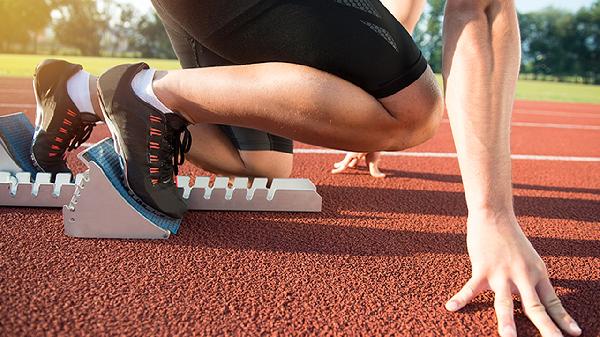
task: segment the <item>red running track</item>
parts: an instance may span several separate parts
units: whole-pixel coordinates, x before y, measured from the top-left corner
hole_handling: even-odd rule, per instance
[[[497,334],[491,293],[484,294],[460,313],[447,313],[442,304],[468,279],[470,268],[465,243],[465,206],[456,158],[385,157],[382,166],[389,177],[383,180],[371,179],[363,169],[338,176],[328,175],[329,167],[341,155],[297,154],[293,176],[313,179],[324,199],[324,210],[321,214],[199,212],[187,214],[180,233],[167,241],[80,240],[63,236],[60,210],[0,207],[0,335],[166,335],[323,335],[484,336]],[[514,160],[515,206],[522,226],[548,266],[550,275],[565,305],[582,326],[586,336],[600,336],[600,162]],[[600,158],[600,105],[517,102],[513,121],[541,125],[513,127],[512,141],[514,154]],[[0,82],[0,114],[23,110],[33,119],[33,99],[27,80],[5,79]],[[408,152],[454,152],[447,122],[434,139]],[[534,326],[518,310],[517,322],[520,336],[536,336]],[[186,166],[184,174],[202,174],[200,170]],[[101,127],[94,140],[109,135]],[[573,129],[556,125],[576,125]]]

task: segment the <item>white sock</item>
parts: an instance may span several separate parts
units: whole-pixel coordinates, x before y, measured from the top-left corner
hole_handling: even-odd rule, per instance
[[[77,108],[80,112],[87,112],[93,114],[95,113],[93,107],[90,95],[90,88],[89,86],[90,74],[85,71],[81,70],[68,79],[67,84],[67,92],[69,96],[74,103]]]
[[[158,99],[153,90],[153,81],[156,70],[152,69],[147,69],[139,72],[134,78],[131,84],[134,92],[138,97],[158,110],[164,113],[173,113],[173,111],[168,108]]]

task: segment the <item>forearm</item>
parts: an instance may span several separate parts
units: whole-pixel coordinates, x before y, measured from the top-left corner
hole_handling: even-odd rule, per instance
[[[512,211],[511,163],[510,158],[510,120],[520,60],[520,50],[519,35],[515,9],[512,3],[496,4],[490,7],[471,8],[466,10],[449,2],[446,11],[444,26],[444,49],[443,72],[446,90],[446,102],[464,184],[467,203],[470,212],[487,212]]]
[[[423,12],[425,4],[425,0],[383,0],[381,1],[397,20],[402,23],[406,30],[412,35],[413,31]]]

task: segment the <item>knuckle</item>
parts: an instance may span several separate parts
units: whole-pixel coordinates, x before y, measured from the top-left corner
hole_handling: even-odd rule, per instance
[[[562,304],[561,300],[557,297],[553,297],[552,299],[547,302],[546,307],[552,307],[556,308],[557,307],[562,308]]]
[[[513,303],[512,299],[496,299],[495,302],[496,307],[501,308],[511,308],[513,307]]]
[[[545,312],[545,307],[540,303],[532,303],[534,304],[529,304],[524,306],[524,310],[527,316],[528,315],[529,316]]]

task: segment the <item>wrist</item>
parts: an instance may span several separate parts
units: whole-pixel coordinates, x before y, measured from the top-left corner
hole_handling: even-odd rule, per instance
[[[468,224],[473,223],[479,225],[490,225],[495,226],[500,225],[504,226],[517,224],[517,220],[512,204],[508,205],[497,205],[494,207],[477,207],[475,208],[469,207],[468,216]]]

